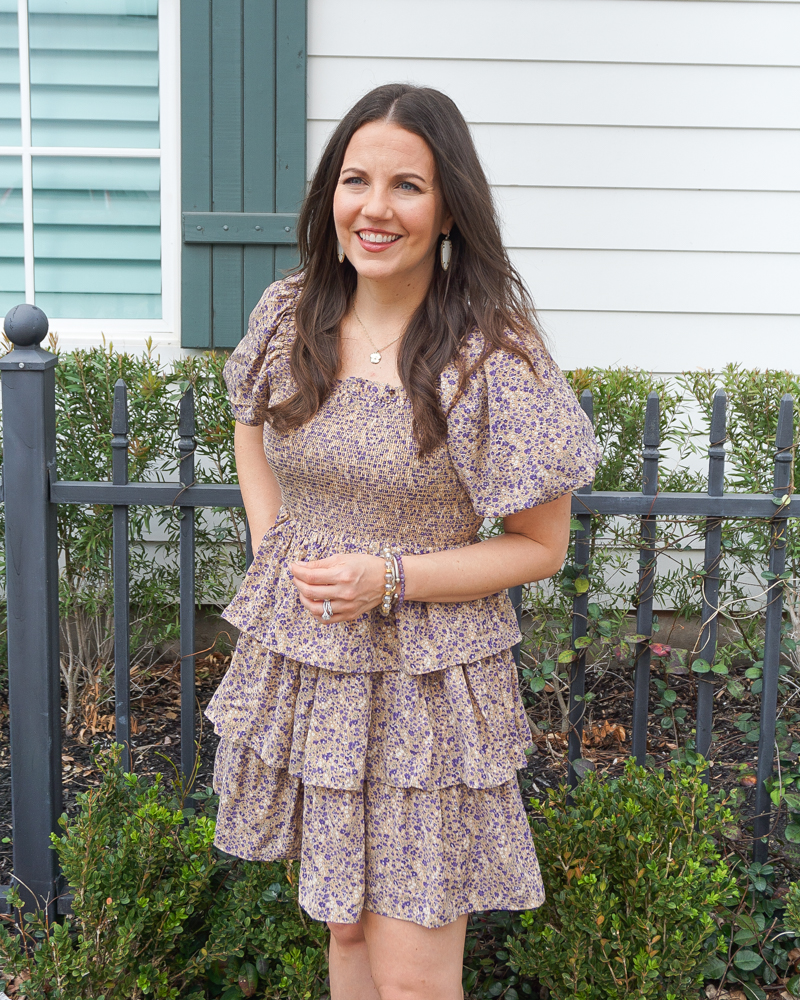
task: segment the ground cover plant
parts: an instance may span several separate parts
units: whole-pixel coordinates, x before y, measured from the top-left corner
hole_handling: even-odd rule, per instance
[[[724,791],[733,817],[720,835],[720,851],[736,879],[737,902],[717,913],[719,949],[703,961],[708,988],[741,992],[749,1000],[794,988],[800,944],[791,916],[789,887],[800,875],[800,657],[800,568],[797,524],[791,521],[787,550],[787,615],[782,651],[778,729],[778,770],[770,791],[777,811],[769,865],[762,869],[750,863],[750,831],[758,726],[767,535],[766,524],[725,522],[720,644],[714,664],[698,662],[696,655],[702,573],[696,550],[705,526],[700,520],[660,518],[658,535],[657,618],[651,645],[653,661],[648,763],[662,768],[692,752],[697,681],[703,672],[715,683],[715,731],[710,763],[711,788]],[[542,801],[565,780],[571,599],[579,588],[590,588],[584,764],[600,785],[623,777],[629,746],[635,636],[637,519],[595,519],[589,565],[577,566],[572,555],[555,583],[526,589],[521,686],[537,749],[521,777],[524,797]],[[724,386],[730,402],[726,490],[769,492],[778,401],[785,390],[800,398],[799,378],[788,374],[748,372],[732,367],[719,374],[690,373],[667,384],[643,372],[586,370],[572,373],[574,389],[593,388],[597,433],[605,452],[596,489],[640,489],[640,447],[647,393],[656,390],[662,395],[663,489],[705,489],[704,455],[714,388]],[[224,355],[207,354],[164,365],[154,354],[134,359],[107,348],[61,356],[58,372],[59,475],[63,478],[110,478],[110,425],[114,383],[120,375],[128,381],[131,412],[131,479],[176,478],[177,401],[188,385],[197,386],[197,479],[234,483],[231,419],[220,374]],[[62,637],[64,709],[72,714],[64,732],[65,803],[71,819],[80,813],[76,792],[97,789],[105,779],[92,759],[92,744],[110,745],[114,726],[111,653],[113,641],[110,582],[111,509],[62,507],[59,512],[62,621],[72,623]],[[131,510],[132,593],[134,602],[134,769],[142,780],[166,769],[179,750],[177,663],[162,659],[177,631],[177,511]],[[471,918],[465,962],[465,987],[470,998],[537,996],[541,984],[512,961],[507,939],[524,940],[530,929],[519,914],[479,914]],[[219,608],[233,591],[244,566],[244,525],[239,512],[209,511],[198,520],[198,581],[201,603]],[[7,707],[0,689],[0,885],[10,877]],[[198,660],[199,700],[204,706],[224,670],[231,638],[221,634],[219,651]],[[202,733],[199,787],[209,781],[216,738]],[[252,978],[248,957],[232,955],[228,969]],[[233,997],[249,995],[236,982],[225,985]]]
[[[716,954],[716,911],[736,900],[734,879],[714,838],[732,818],[730,811],[710,796],[702,775],[704,764],[672,764],[668,770],[638,768],[629,760],[622,775],[614,781],[601,781],[590,771],[569,796],[563,785],[544,800],[534,799],[533,808],[541,813],[543,822],[534,825],[547,896],[543,907],[522,916],[523,934],[507,941],[511,963],[547,987],[553,1000],[579,1000],[663,997],[678,1000],[703,982],[702,968],[709,954]]]
[[[297,902],[296,864],[242,862],[214,850],[213,796],[196,796],[190,809],[180,787],[168,788],[160,775],[149,781],[121,770],[118,745],[96,759],[102,778],[99,787],[80,794],[76,817],[63,820],[63,835],[52,836],[66,881],[73,890],[72,915],[60,924],[40,917],[18,923],[15,937],[0,923],[0,975],[11,979],[13,993],[37,1000],[161,1000],[257,997],[301,1000],[320,995],[325,974],[324,927],[306,918]]]

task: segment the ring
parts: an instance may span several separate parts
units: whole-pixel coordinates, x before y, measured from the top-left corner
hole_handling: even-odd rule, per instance
[[[321,617],[324,622],[330,620],[333,615],[332,607],[330,600],[326,599],[323,602],[323,609]]]

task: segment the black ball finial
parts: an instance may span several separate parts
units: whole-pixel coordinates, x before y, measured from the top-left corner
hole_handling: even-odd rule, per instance
[[[5,317],[4,324],[4,330],[7,337],[16,347],[25,348],[38,346],[48,334],[49,322],[45,313],[35,305],[29,304],[21,304],[12,308]]]

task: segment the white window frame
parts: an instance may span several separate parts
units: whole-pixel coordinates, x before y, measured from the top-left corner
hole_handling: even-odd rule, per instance
[[[83,347],[113,339],[115,346],[122,349],[141,349],[150,336],[157,347],[180,353],[180,264],[181,242],[180,179],[180,0],[158,0],[160,149],[33,146],[31,126],[28,0],[17,0],[20,65],[21,146],[0,146],[0,156],[20,157],[22,165],[23,241],[26,302],[34,303],[33,205],[32,162],[34,156],[128,158],[160,159],[162,319],[154,320],[50,317],[50,329],[58,334],[60,348]]]

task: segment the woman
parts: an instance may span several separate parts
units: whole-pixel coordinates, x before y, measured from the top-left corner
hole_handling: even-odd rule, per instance
[[[301,858],[300,903],[313,918],[329,922],[331,1000],[454,1000],[461,997],[461,968],[467,913],[478,910],[532,908],[543,902],[542,883],[516,778],[531,743],[510,649],[520,637],[506,588],[549,577],[561,567],[568,543],[571,490],[590,481],[598,458],[591,428],[538,336],[533,307],[503,248],[489,189],[466,124],[452,101],[436,90],[388,84],[364,96],[340,123],[322,155],[299,219],[300,271],[267,289],[225,371],[236,422],[236,460],[256,557],[225,617],[242,631],[233,662],[207,712],[221,738],[214,774],[220,802],[216,841],[223,850],[247,859]],[[479,542],[476,533],[485,517],[503,517],[505,533]]]

